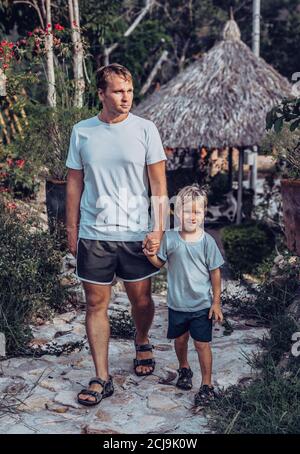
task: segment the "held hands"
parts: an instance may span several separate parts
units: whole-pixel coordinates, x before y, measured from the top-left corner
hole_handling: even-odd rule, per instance
[[[223,315],[220,304],[213,303],[211,307],[209,313],[209,318],[210,320],[213,316],[215,322],[217,322],[222,323],[224,318]]]
[[[154,256],[158,252],[160,244],[161,236],[162,235],[158,232],[152,232],[148,234],[147,234],[144,240],[142,245],[144,254],[147,256]]]

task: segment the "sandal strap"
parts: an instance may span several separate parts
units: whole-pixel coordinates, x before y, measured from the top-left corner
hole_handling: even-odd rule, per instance
[[[138,345],[140,344],[135,344],[135,348],[137,352],[141,352],[152,351],[154,348],[155,347],[151,344],[146,344]]]
[[[99,377],[93,377],[89,382],[89,386],[94,383],[99,384],[104,388],[106,381],[102,379]]]
[[[151,366],[155,366],[155,360],[152,358],[148,359],[143,359],[137,360],[139,359],[134,359],[134,365],[135,367],[140,366],[147,366],[147,365]]]
[[[99,392],[87,389],[83,389],[77,394],[79,395],[83,394],[84,395],[90,395],[96,399],[101,398],[99,397],[103,394]]]

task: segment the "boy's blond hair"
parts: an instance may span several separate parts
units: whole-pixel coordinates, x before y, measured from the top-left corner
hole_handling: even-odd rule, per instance
[[[196,201],[200,196],[203,200],[204,204],[204,213],[206,213],[207,209],[208,201],[207,190],[205,186],[201,187],[197,184],[193,184],[193,185],[186,186],[180,190],[176,197],[175,205],[174,210],[176,215],[177,215],[181,212],[180,211],[186,203]]]

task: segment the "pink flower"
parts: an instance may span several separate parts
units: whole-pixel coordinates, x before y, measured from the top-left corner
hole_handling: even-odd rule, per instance
[[[17,161],[16,159],[16,164],[18,168],[22,169],[23,168],[25,164],[25,160],[23,159],[18,159]]]
[[[8,202],[6,205],[7,208],[10,209],[16,209],[17,207],[16,203],[12,202]]]
[[[14,161],[12,158],[7,158],[7,160],[6,160],[9,166],[11,167],[13,165]]]
[[[33,32],[28,32],[28,36],[31,37],[33,34]]]
[[[47,25],[47,28],[51,28],[51,24],[49,22]]]

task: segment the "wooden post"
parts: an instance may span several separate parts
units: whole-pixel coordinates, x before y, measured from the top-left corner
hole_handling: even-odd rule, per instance
[[[260,54],[260,19],[261,1],[259,0],[253,0],[253,17],[252,38],[252,50],[254,54],[255,54],[258,58]]]
[[[260,56],[260,22],[261,4],[261,0],[253,0],[253,14],[252,37],[252,50],[255,56],[258,57]],[[256,198],[257,176],[257,147],[253,147],[253,160],[251,168],[251,175],[250,186],[252,190],[253,188],[254,193],[253,198],[253,204],[255,205]]]
[[[232,147],[229,147],[228,154],[228,191],[229,193],[232,189],[233,177],[233,151]]]
[[[244,154],[244,149],[240,147],[239,152],[239,156],[238,177],[238,187],[237,208],[237,213],[236,224],[241,224],[242,214],[242,201],[243,181],[243,174]]]

